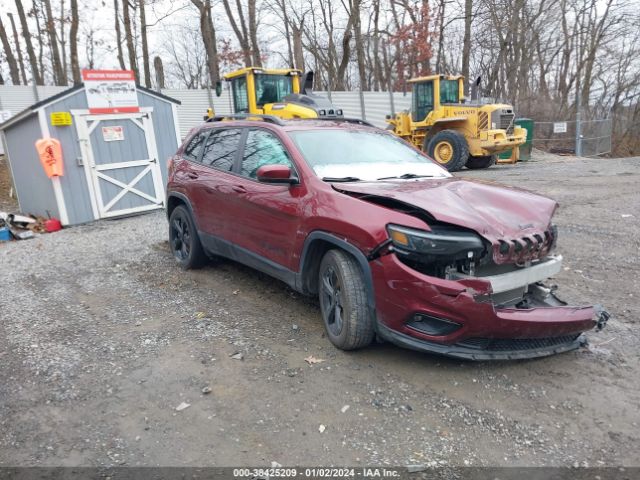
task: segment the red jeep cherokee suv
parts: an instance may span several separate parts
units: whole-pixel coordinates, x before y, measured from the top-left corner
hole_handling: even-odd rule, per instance
[[[317,295],[328,338],[336,347],[347,350],[364,347],[378,337],[409,348],[469,359],[531,358],[575,349],[586,342],[583,332],[604,325],[609,315],[599,306],[568,306],[554,295],[555,286],[542,283],[561,270],[562,256],[553,253],[558,233],[552,221],[557,202],[529,192],[484,181],[457,178],[402,140],[359,120],[284,120],[267,116],[217,117],[193,130],[170,162],[167,196],[170,248],[182,268],[196,268],[212,255],[230,258],[273,276],[302,294]]]

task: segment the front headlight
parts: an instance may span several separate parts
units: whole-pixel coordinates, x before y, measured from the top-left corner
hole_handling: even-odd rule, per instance
[[[387,229],[395,250],[398,254],[409,256],[416,260],[426,263],[436,261],[446,261],[447,263],[458,260],[477,260],[482,256],[485,247],[481,237],[474,233],[453,227],[439,226],[433,228],[431,232],[395,225],[388,225]]]

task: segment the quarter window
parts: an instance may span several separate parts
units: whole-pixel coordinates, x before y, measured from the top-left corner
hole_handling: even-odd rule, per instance
[[[247,137],[242,163],[241,175],[251,178],[257,178],[257,171],[261,166],[268,165],[285,165],[294,168],[291,160],[285,148],[279,140],[272,134],[264,130],[259,129],[249,130]]]
[[[184,151],[184,157],[192,161],[199,161],[202,150],[204,145],[204,141],[208,134],[209,134],[209,130],[202,130],[194,135],[186,147]]]
[[[235,156],[238,149],[241,131],[237,129],[223,129],[211,133],[206,141],[202,158],[202,164],[210,166],[225,171],[232,171],[233,169]]]

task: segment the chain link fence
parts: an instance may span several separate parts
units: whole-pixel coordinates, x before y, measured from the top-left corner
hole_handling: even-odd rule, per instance
[[[593,157],[607,154],[612,151],[612,118],[586,120],[538,121],[534,122],[534,130],[533,147],[557,154],[568,154],[573,155],[578,153],[586,157]]]

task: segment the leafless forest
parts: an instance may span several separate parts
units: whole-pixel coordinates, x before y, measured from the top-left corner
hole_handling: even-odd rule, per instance
[[[215,83],[224,72],[245,65],[314,69],[319,90],[406,90],[409,77],[431,73],[460,73],[472,80],[481,75],[484,95],[513,103],[520,114],[538,120],[574,118],[579,106],[584,118],[614,118],[614,154],[637,155],[640,151],[640,1],[634,0],[167,0],[5,0],[0,3],[0,31],[2,46],[0,57],[0,83],[69,85],[79,81],[81,68],[124,68],[134,70],[141,84],[153,88],[201,88]]]

